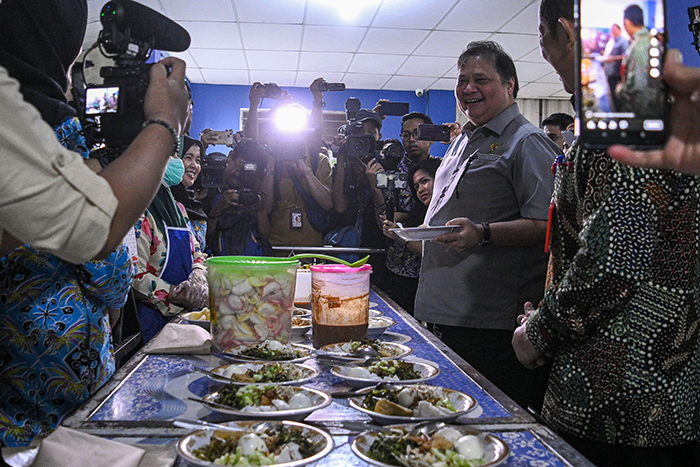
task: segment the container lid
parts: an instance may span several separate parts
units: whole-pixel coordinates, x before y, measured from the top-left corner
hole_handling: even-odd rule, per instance
[[[335,273],[346,273],[371,272],[372,269],[370,264],[365,264],[359,267],[351,267],[346,265],[340,264],[325,264],[321,265],[312,265],[310,268],[312,272]]]
[[[225,265],[229,266],[234,265],[254,267],[283,266],[293,266],[297,267],[301,264],[298,260],[290,258],[267,257],[245,256],[216,256],[205,260],[206,264],[211,264],[215,266],[220,265]]]

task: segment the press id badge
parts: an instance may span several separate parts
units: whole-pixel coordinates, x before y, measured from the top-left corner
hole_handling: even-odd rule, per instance
[[[301,210],[294,210],[290,211],[290,225],[291,229],[302,229],[303,227],[303,214]]]

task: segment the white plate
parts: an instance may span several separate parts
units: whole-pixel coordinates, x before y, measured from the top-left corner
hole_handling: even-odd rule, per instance
[[[390,230],[396,233],[399,237],[405,241],[415,241],[430,240],[436,237],[450,233],[460,231],[460,225],[451,225],[449,226],[432,226],[409,228],[395,228]]]
[[[375,317],[379,317],[384,315],[384,312],[374,309],[370,309],[369,312],[369,316],[370,318]]]
[[[265,363],[238,363],[220,366],[210,371],[213,373],[222,377],[219,378],[212,375],[207,375],[211,378],[237,385],[263,384],[270,385],[300,385],[314,378],[319,374],[319,370],[312,367],[297,363],[281,362],[269,362]],[[271,365],[280,365],[287,374],[297,375],[288,381],[276,382],[248,382],[231,379],[235,376],[232,373],[244,374],[247,370],[260,371],[264,367]]]
[[[300,421],[306,418],[309,414],[318,409],[322,409],[331,403],[331,396],[324,392],[317,389],[291,386],[277,386],[276,389],[280,395],[286,396],[289,398],[297,394],[303,394],[311,400],[313,406],[301,408],[282,410],[276,410],[265,412],[257,411],[253,411],[231,407],[226,408],[217,403],[219,396],[219,391],[205,395],[202,399],[206,402],[212,402],[215,404],[203,404],[211,410],[231,417],[235,419],[245,418],[249,419],[282,420],[289,420]],[[244,390],[255,386],[241,386],[240,385],[239,390]],[[269,388],[271,385],[260,385],[261,388]]]
[[[368,378],[348,376],[349,371],[357,367],[351,366],[335,366],[331,368],[331,373],[347,382],[354,388],[361,388],[374,385],[382,381],[388,381],[395,382],[399,384],[411,384],[424,382],[434,378],[439,375],[439,368],[432,363],[404,360],[392,360],[395,361],[404,361],[413,365],[413,369],[421,374],[420,378],[404,380],[394,380],[387,378],[382,378],[375,374],[373,374]]]
[[[197,325],[203,328],[208,331],[210,331],[210,324],[211,324],[209,320],[198,320],[192,319],[190,318],[193,312],[184,312],[179,314],[180,318],[187,321],[188,323]]]
[[[379,358],[383,360],[394,359],[404,357],[412,353],[413,349],[407,345],[391,342],[379,341],[379,350],[381,357]],[[364,358],[353,357],[348,355],[351,350],[347,349],[349,343],[343,343],[329,344],[320,348],[322,350],[334,354],[333,358],[340,360],[351,361],[363,361]]]
[[[294,306],[293,309],[293,317],[310,317],[311,315],[311,310],[309,309]]]
[[[385,316],[378,317],[370,317],[369,319],[367,335],[372,338],[378,337],[384,333],[388,328],[395,325],[397,323],[392,319]]]
[[[357,394],[366,394],[361,396],[348,399],[350,406],[362,412],[367,414],[377,423],[381,425],[404,423],[412,423],[426,421],[440,421],[448,423],[453,421],[460,416],[469,413],[477,407],[477,401],[471,396],[462,392],[444,387],[424,385],[401,386],[408,388],[415,388],[419,394],[425,394],[430,396],[439,397],[447,396],[455,407],[455,411],[448,414],[425,417],[403,416],[381,414],[367,408],[363,407],[363,401],[367,393],[371,392],[374,388],[370,387],[359,390]],[[424,400],[424,398],[419,398],[419,400]]]
[[[280,426],[297,427],[301,429],[304,436],[311,440],[317,447],[318,451],[311,456],[300,460],[285,463],[271,464],[277,467],[299,467],[323,458],[333,450],[334,446],[333,438],[325,431],[315,427],[294,421],[265,421],[265,426]],[[205,461],[198,458],[193,454],[193,451],[202,447],[209,445],[211,437],[215,432],[215,430],[198,430],[180,439],[177,445],[177,452],[179,456],[191,464],[203,467],[217,467],[213,462]],[[227,425],[245,427],[249,427],[252,431],[259,421],[248,421],[244,422],[230,422],[221,424]]]
[[[307,332],[312,329],[312,321],[310,316],[306,317],[300,317],[296,316],[291,319],[293,320],[292,324],[292,339],[302,339]],[[295,325],[294,320],[301,320],[305,323],[302,325]]]
[[[226,355],[228,359],[240,362],[258,362],[273,361],[299,363],[313,357],[313,349],[307,346],[295,343],[283,344],[284,348],[283,352],[284,356],[277,359],[266,359],[246,356],[241,354],[246,350],[256,345],[243,345],[232,347],[225,349],[222,353]],[[288,358],[292,356],[295,358]]]
[[[467,426],[451,425],[451,427],[464,434],[475,434],[481,439],[485,446],[485,453],[484,457],[485,463],[479,465],[481,467],[491,467],[500,464],[506,460],[510,453],[510,450],[507,444],[499,438],[491,434],[481,433]],[[373,432],[363,432],[354,439],[351,445],[351,449],[359,458],[368,463],[383,467],[390,467],[399,466],[403,465],[399,463],[393,464],[387,464],[374,459],[369,454],[369,450],[373,443],[378,438],[378,434]],[[400,430],[398,433],[406,433],[416,425],[396,425],[389,428]],[[412,467],[410,463],[405,466]]]

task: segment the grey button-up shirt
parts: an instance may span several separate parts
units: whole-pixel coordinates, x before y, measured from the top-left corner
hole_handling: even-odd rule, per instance
[[[433,196],[425,221],[428,225],[442,225],[456,217],[467,217],[475,223],[512,221],[522,218],[547,220],[553,187],[552,165],[560,149],[541,131],[520,114],[517,104],[513,104],[484,126],[476,128],[467,124],[462,135],[451,144],[436,175]],[[425,242],[419,287],[416,299],[416,318],[430,322],[447,325],[489,329],[515,329],[517,315],[522,313],[522,304],[528,300],[536,303],[542,298],[548,256],[544,251],[544,241],[535,245],[519,246],[490,245],[485,247],[477,246],[465,252],[458,252],[436,243]]]

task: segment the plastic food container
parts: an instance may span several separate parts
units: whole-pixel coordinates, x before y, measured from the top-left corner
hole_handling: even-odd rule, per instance
[[[300,263],[296,260],[283,258],[261,257],[223,256],[207,259],[210,300],[212,341],[215,349],[222,350],[233,346],[255,344],[271,339],[288,344],[291,337],[292,319],[296,271]]]
[[[303,269],[301,268],[296,271],[295,295],[294,302],[295,306],[307,309],[311,309],[311,271],[308,269]]]
[[[364,339],[367,335],[369,312],[369,297],[371,265],[366,265],[356,268],[343,265],[319,265],[310,267],[312,274],[312,330],[314,347],[319,348],[328,344]]]

